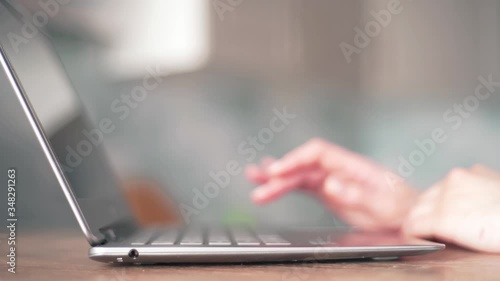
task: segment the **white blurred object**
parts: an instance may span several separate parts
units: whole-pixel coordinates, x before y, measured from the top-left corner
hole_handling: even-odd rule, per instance
[[[115,31],[108,30],[112,39],[110,43],[111,47],[103,54],[103,61],[105,69],[118,79],[131,79],[141,77],[147,73],[145,68],[158,68],[164,73],[173,73],[190,72],[200,69],[207,63],[210,51],[210,2],[205,0],[150,0],[146,1],[124,0],[111,0],[106,3],[100,16],[112,21]]]
[[[60,128],[79,114],[79,102],[70,83],[62,66],[58,64],[58,59],[49,47],[41,40],[32,40],[26,47],[26,53],[33,57],[16,58],[16,70],[23,84],[25,90],[29,97],[32,104],[36,110],[36,114],[44,126],[45,131],[50,135],[60,129]]]
[[[39,34],[31,39],[16,51],[7,36],[2,36],[11,32],[17,34],[22,34],[21,29],[23,25],[19,23],[16,19],[9,14],[5,14],[0,21],[0,40],[7,53],[15,71],[21,82],[23,87],[36,111],[36,113],[43,125],[45,132],[50,135],[55,132],[79,114],[79,104],[64,70],[60,64],[57,56],[53,51],[51,45]],[[4,87],[7,85],[0,85]]]

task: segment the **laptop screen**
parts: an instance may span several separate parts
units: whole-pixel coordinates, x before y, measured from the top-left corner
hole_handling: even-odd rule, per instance
[[[118,188],[112,171],[107,164],[103,145],[104,137],[102,131],[111,129],[113,125],[111,120],[100,120],[97,125],[89,122],[78,96],[73,89],[59,60],[42,29],[27,31],[32,26],[28,26],[27,17],[21,6],[5,1],[0,0],[0,42],[37,116],[55,154],[80,208],[93,234],[97,235],[101,228],[123,219],[127,219],[131,217],[122,194]],[[2,73],[2,93],[15,95],[14,91],[6,86],[6,73]]]

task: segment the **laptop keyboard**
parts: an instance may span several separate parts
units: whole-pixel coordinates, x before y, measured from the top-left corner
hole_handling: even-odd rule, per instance
[[[222,230],[218,229],[219,230],[211,230],[208,232],[207,239],[209,245],[214,246],[230,246],[232,245],[232,241],[226,232]]]
[[[165,246],[287,246],[292,244],[277,234],[256,234],[253,230],[240,228],[232,230],[224,229],[190,228],[188,229],[173,229],[145,230],[140,232],[129,240],[131,245],[138,246],[144,245]]]
[[[174,245],[176,241],[178,232],[174,231],[167,231],[162,233],[151,242],[152,245],[159,245],[163,246]]]

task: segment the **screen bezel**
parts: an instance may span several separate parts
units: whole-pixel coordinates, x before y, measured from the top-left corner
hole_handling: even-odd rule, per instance
[[[80,208],[71,188],[63,172],[38,119],[30,103],[28,98],[24,93],[24,91],[6,55],[2,46],[0,44],[0,64],[2,67],[2,75],[4,75],[9,82],[10,89],[12,90],[18,99],[25,114],[32,128],[53,171],[76,218],[80,227],[84,233],[88,241],[92,245],[102,244],[104,240],[104,237],[97,233],[95,235],[92,231]]]
[[[8,48],[0,42],[0,62],[1,68],[0,73],[8,82],[8,86],[4,90],[11,92],[6,94],[15,94],[45,155],[55,176],[57,181],[63,192],[77,221],[87,240],[92,246],[99,245],[110,239],[123,236],[135,231],[137,227],[131,215],[126,202],[119,202],[127,209],[125,214],[121,214],[120,220],[112,220],[111,218],[104,223],[98,225],[87,215],[87,219],[81,207],[61,164],[56,152],[41,122],[36,113],[36,109],[32,104],[19,76],[8,54]],[[12,21],[6,20],[9,30],[11,23],[13,31],[24,23],[19,17],[26,17],[21,9],[6,1],[0,0],[0,8],[5,13],[12,16]],[[58,56],[50,42],[41,32],[36,39],[53,54],[57,60]],[[79,98],[77,98],[78,106],[78,117],[82,119],[85,124],[89,119]],[[67,81],[72,91],[70,94],[77,96],[68,76],[62,78]],[[111,182],[117,183],[112,173],[106,173]],[[55,65],[66,73],[60,61],[54,61]],[[107,164],[104,160],[103,164],[107,166]],[[104,188],[114,188],[110,186]],[[100,150],[94,152],[97,154]]]

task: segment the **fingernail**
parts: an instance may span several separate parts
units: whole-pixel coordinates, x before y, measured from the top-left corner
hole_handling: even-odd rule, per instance
[[[326,191],[327,193],[334,196],[338,195],[342,191],[343,187],[341,183],[334,177],[333,176],[329,176],[326,181],[325,185]]]

